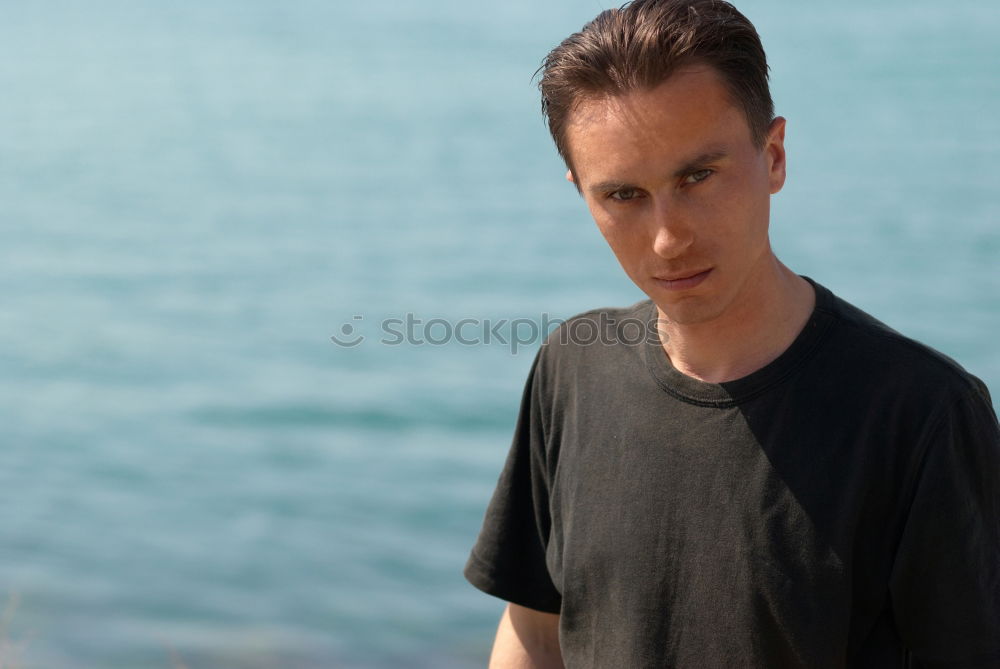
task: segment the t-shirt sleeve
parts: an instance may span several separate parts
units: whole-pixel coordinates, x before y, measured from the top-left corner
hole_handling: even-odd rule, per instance
[[[914,666],[928,669],[1000,667],[1000,429],[984,385],[954,403],[930,428],[916,478],[911,503],[891,575],[890,588],[897,628],[903,641],[913,654]]]
[[[553,583],[545,560],[551,524],[549,509],[549,482],[545,458],[544,391],[540,371],[544,345],[535,358],[525,386],[512,445],[492,498],[489,504],[481,531],[463,572],[470,583],[487,593],[516,604],[541,611],[559,613],[561,605],[561,595]]]

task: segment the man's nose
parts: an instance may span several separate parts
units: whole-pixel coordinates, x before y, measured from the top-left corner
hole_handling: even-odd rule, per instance
[[[662,198],[655,203],[653,224],[654,228],[653,249],[656,254],[666,259],[672,259],[681,255],[689,248],[694,240],[692,227],[676,203],[670,201],[666,198]]]

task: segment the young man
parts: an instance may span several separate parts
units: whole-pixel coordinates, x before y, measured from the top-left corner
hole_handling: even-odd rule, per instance
[[[621,9],[606,11],[551,52],[542,67],[543,106],[558,149],[601,231],[625,270],[650,299],[627,308],[598,310],[572,318],[545,342],[531,368],[512,447],[465,574],[474,585],[509,602],[497,633],[491,667],[652,667],[1000,667],[1000,430],[985,386],[948,358],[895,332],[784,265],[773,254],[768,240],[769,200],[785,179],[784,119],[773,117],[764,52],[753,26],[729,4],[716,0],[637,0]]]

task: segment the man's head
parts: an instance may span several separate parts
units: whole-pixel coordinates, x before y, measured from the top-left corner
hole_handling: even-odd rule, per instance
[[[682,67],[697,64],[709,65],[719,73],[734,103],[744,114],[755,144],[762,149],[773,117],[773,105],[768,86],[768,70],[764,51],[754,26],[729,3],[721,0],[635,0],[620,8],[605,11],[550,52],[543,63],[539,85],[542,96],[542,108],[559,152],[572,173],[573,161],[566,139],[566,128],[576,107],[582,100],[622,95],[631,91],[654,88]]]
[[[552,133],[570,169],[569,176],[586,201],[595,222],[629,277],[657,304],[663,317],[682,324],[741,322],[774,296],[779,265],[771,250],[768,233],[771,195],[781,190],[785,178],[784,119],[773,117],[763,52],[754,28],[731,6],[719,0],[638,0],[622,9],[606,12],[554,50],[547,60],[541,84]]]

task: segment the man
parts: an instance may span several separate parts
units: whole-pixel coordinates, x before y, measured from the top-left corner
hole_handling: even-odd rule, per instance
[[[985,386],[948,358],[897,333],[779,262],[768,243],[769,200],[785,179],[784,119],[773,117],[764,52],[753,26],[729,4],[716,0],[637,0],[621,9],[606,11],[547,55],[539,83],[550,128],[574,184],[625,271],[650,299],[627,308],[597,310],[574,317],[549,337],[532,364],[510,453],[465,572],[472,584],[509,602],[495,638],[492,667],[1000,667],[1000,430]]]

